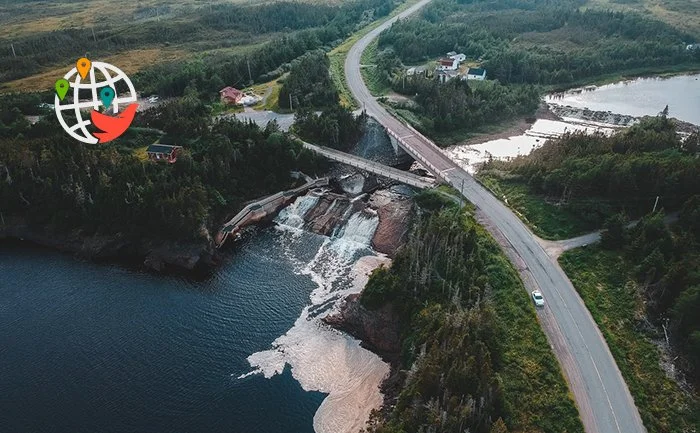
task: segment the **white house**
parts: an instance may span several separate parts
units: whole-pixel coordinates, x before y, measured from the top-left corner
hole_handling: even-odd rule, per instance
[[[481,68],[469,68],[467,72],[467,79],[470,80],[485,80],[486,76],[486,70]]]
[[[438,67],[437,69],[441,71],[453,71],[458,69],[459,65],[459,61],[449,58],[441,58],[438,62]]]
[[[454,53],[456,52],[452,52],[447,54],[450,59],[456,60],[459,63],[461,63],[465,61],[466,59],[466,55],[461,53],[460,54]]]

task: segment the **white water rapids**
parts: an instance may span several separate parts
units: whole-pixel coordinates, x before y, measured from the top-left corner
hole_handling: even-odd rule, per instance
[[[302,231],[305,215],[318,202],[318,197],[302,196],[281,212],[275,220],[285,237],[282,244],[291,260],[296,263],[298,272],[311,278],[317,286],[310,295],[310,304],[306,306],[292,328],[273,342],[270,349],[250,355],[248,360],[253,370],[240,378],[259,373],[268,378],[281,373],[289,363],[292,374],[305,390],[328,393],[314,416],[313,425],[316,433],[355,433],[364,428],[371,410],[382,405],[382,396],[378,387],[389,372],[389,366],[373,353],[360,347],[359,341],[322,323],[319,318],[337,310],[339,301],[349,294],[360,292],[366,282],[368,272],[389,260],[371,255],[370,243],[378,224],[378,217],[365,211],[352,214],[342,228],[332,238],[325,238],[311,261],[305,264],[295,256],[295,249],[301,247],[304,236],[320,236]]]

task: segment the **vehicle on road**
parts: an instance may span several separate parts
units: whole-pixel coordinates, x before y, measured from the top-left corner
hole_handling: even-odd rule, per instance
[[[536,290],[532,292],[532,296],[534,303],[536,307],[544,307],[545,302],[542,293],[538,290]]]

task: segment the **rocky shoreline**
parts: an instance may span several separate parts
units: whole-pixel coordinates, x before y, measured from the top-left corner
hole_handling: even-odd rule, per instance
[[[376,310],[368,310],[360,302],[361,292],[349,295],[342,301],[338,312],[325,317],[321,320],[333,328],[346,333],[359,340],[362,347],[380,356],[389,366],[389,372],[379,386],[383,397],[383,402],[379,410],[386,418],[395,405],[406,377],[406,372],[400,368],[401,341],[401,329],[399,321],[399,317],[392,304],[387,304]],[[391,261],[385,258],[373,256],[360,258],[354,269],[356,273],[353,283],[364,288],[372,271],[381,266],[390,266]]]
[[[169,241],[159,241],[144,239],[136,241],[119,236],[93,235],[87,236],[76,231],[68,234],[50,232],[29,225],[19,218],[5,218],[4,224],[0,226],[0,241],[22,241],[63,252],[74,254],[83,259],[99,262],[114,262],[142,267],[150,271],[174,273],[195,273],[206,272],[219,264],[219,258],[212,243],[205,240],[189,243]]]

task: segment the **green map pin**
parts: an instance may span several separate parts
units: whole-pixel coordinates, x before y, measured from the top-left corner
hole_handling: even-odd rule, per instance
[[[110,87],[105,87],[100,90],[100,98],[104,106],[107,108],[110,106],[115,96],[115,94],[114,90]]]
[[[61,78],[56,81],[55,85],[55,89],[58,96],[61,101],[64,99],[70,87],[68,80]]]

